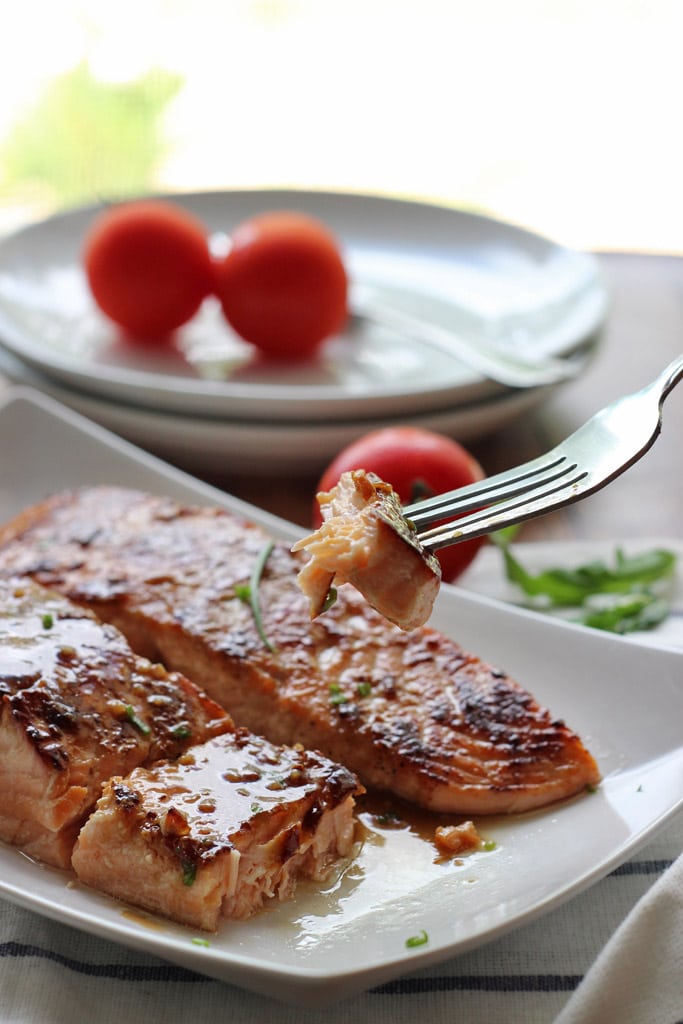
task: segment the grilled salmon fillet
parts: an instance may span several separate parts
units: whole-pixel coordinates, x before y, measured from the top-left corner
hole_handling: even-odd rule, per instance
[[[106,486],[57,495],[28,510],[0,531],[0,572],[26,574],[57,589],[121,629],[138,652],[192,678],[240,724],[276,743],[299,743],[318,750],[358,774],[365,786],[383,789],[433,810],[471,815],[528,810],[574,794],[599,781],[598,765],[574,732],[544,708],[513,679],[428,626],[406,632],[386,621],[348,583],[339,588],[337,600],[327,613],[311,622],[309,605],[296,580],[304,561],[284,545],[275,545],[256,584],[251,577],[270,539],[263,530],[222,509],[184,506],[170,499]]]
[[[118,629],[99,622],[92,613],[26,578],[20,580],[0,579],[0,838],[21,848],[28,855],[57,866],[67,867],[78,830],[99,796],[102,783],[112,775],[126,773],[141,764],[180,754],[193,742],[200,742],[233,726],[225,712],[180,674],[170,672],[134,654]]]
[[[293,550],[305,551],[310,559],[299,573],[299,584],[310,601],[311,617],[315,618],[327,608],[331,588],[346,582],[354,586],[372,606],[392,622],[404,629],[412,629],[425,624],[430,616],[441,582],[439,561],[421,546],[414,531],[403,515],[400,500],[391,485],[362,470],[343,473],[335,487],[317,495],[323,521],[321,528],[294,544]]]
[[[352,851],[355,839],[354,796],[363,790],[348,770],[304,749],[278,747],[241,729],[190,749],[177,760],[135,770],[125,778],[114,778],[107,783],[96,809],[81,831],[73,855],[73,867],[83,883],[193,927],[215,931],[221,918],[249,918],[269,900],[291,898],[299,878],[326,879]]]

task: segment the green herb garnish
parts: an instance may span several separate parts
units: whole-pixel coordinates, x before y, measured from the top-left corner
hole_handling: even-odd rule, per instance
[[[333,586],[331,586],[324,600],[322,608],[322,612],[328,611],[335,603],[337,599],[338,595],[337,589]]]
[[[248,584],[240,584],[235,587],[235,595],[242,601],[250,606],[258,633],[265,646],[275,654],[276,648],[269,640],[265,633],[260,605],[259,592],[260,583],[266,563],[274,547],[274,542],[271,541],[264,545],[257,558]]]
[[[405,944],[407,948],[413,948],[425,945],[429,941],[426,931],[421,930],[419,934],[410,937],[406,940]]]
[[[330,702],[334,705],[339,705],[347,702],[347,698],[338,684],[334,684],[329,685]]]
[[[44,613],[42,616],[42,625],[44,629],[51,629],[54,624],[54,619],[52,613]]]
[[[497,843],[493,840],[487,840],[483,842],[482,847],[485,851],[489,852],[495,850],[497,847]]]
[[[146,736],[150,735],[151,731],[150,727],[141,719],[137,715],[132,705],[127,705],[125,709],[125,716],[132,725],[142,734]]]
[[[191,940],[192,944],[199,946],[208,948],[210,945],[209,941],[203,938],[193,937]]]
[[[182,879],[184,886],[192,886],[196,878],[197,869],[195,864],[185,860],[182,865],[183,872]]]
[[[677,559],[675,553],[662,549],[654,549],[629,557],[620,549],[616,550],[613,566],[599,559],[573,568],[553,567],[536,574],[528,573],[512,552],[508,536],[502,532],[491,536],[502,552],[507,578],[522,591],[535,607],[579,609],[574,621],[599,629],[622,634],[636,630],[652,629],[666,618],[670,611],[669,603],[653,590],[653,586],[674,574]]]
[[[172,733],[173,737],[180,740],[189,738],[192,733],[191,728],[187,725],[182,724],[177,726],[173,728]]]
[[[671,611],[667,601],[649,592],[636,593],[620,595],[599,595],[600,601],[596,597],[588,599],[582,621],[585,625],[604,630],[623,634],[634,631],[652,629],[666,619]]]
[[[368,682],[362,682],[357,685],[356,691],[360,697],[366,697],[370,695],[372,690],[371,684]]]

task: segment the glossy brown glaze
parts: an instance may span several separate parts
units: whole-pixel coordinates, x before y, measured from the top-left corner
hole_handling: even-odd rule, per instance
[[[577,736],[511,678],[462,649],[456,642],[427,627],[405,632],[391,625],[350,586],[342,586],[333,608],[311,623],[307,600],[295,582],[302,560],[283,545],[276,545],[268,559],[258,589],[266,643],[248,603],[240,595],[268,538],[260,529],[218,509],[184,508],[170,500],[109,487],[58,496],[26,513],[0,534],[0,563],[6,571],[26,573],[57,588],[121,628],[138,651],[190,676],[232,714],[236,722],[279,743],[301,743],[347,765],[369,786],[386,790],[434,810],[470,814],[527,810],[576,793],[599,779],[598,767]]]
[[[289,899],[300,877],[322,880],[351,852],[354,844],[353,797],[362,790],[353,774],[319,755],[294,748],[277,747],[240,729],[190,749],[177,760],[135,770],[126,778],[109,781],[95,811],[81,832],[73,856],[73,866],[82,881],[115,896],[192,926],[215,930],[221,917],[246,918],[270,899]]]
[[[91,612],[27,579],[0,579],[0,837],[17,845],[32,856],[65,867],[78,829],[99,795],[101,785],[110,775],[128,771],[137,765],[182,753],[188,746],[233,726],[225,712],[179,673],[172,673],[134,654],[123,636],[113,626],[100,623]]]

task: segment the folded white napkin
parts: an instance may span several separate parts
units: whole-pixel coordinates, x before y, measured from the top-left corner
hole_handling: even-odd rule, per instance
[[[683,855],[674,864],[638,903],[613,935],[556,1020],[556,1024],[675,1024],[683,1020]]]

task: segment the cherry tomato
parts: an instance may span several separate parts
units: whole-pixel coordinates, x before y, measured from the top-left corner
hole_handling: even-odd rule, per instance
[[[94,221],[86,237],[83,258],[87,278],[94,298],[101,310],[135,340],[150,341],[163,339],[193,316],[212,289],[213,267],[204,226],[190,213],[171,203],[160,200],[139,200],[110,207]]]
[[[344,449],[332,462],[321,477],[317,491],[329,491],[337,482],[343,472],[359,469],[374,473],[393,486],[403,504],[462,486],[482,479],[485,474],[478,462],[457,442],[443,435],[424,429],[405,426],[384,428],[368,433]],[[484,537],[455,544],[438,552],[444,581],[450,582],[459,576],[471,563],[482,545]],[[317,528],[321,521],[320,509],[316,500],[313,512],[313,523]]]
[[[216,292],[227,320],[236,332],[271,359],[301,359],[311,356],[323,340],[340,330],[347,319],[347,275],[337,241],[324,225],[314,218],[297,212],[273,211],[255,216],[238,226],[231,234],[231,246],[227,255],[216,267]]]

